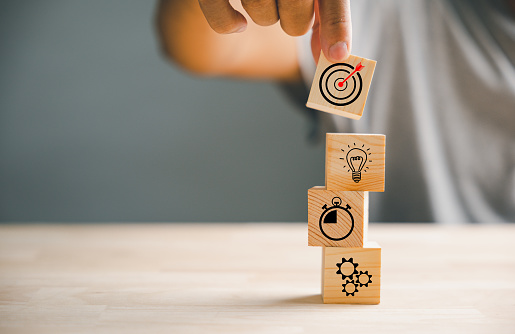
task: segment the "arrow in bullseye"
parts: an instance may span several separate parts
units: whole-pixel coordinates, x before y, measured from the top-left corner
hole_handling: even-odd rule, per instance
[[[364,67],[360,62],[356,67],[354,71],[350,74],[342,81],[338,83],[339,88],[340,87],[343,87],[343,84],[351,77],[357,72],[363,69]]]

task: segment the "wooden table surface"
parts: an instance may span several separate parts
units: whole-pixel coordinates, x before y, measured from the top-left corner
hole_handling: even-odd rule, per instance
[[[0,225],[0,333],[304,333],[515,333],[515,225],[445,227],[436,225],[370,225],[370,238],[383,246],[382,296],[380,305],[323,305],[320,294],[321,249],[307,246],[307,224],[136,224],[80,225]]]

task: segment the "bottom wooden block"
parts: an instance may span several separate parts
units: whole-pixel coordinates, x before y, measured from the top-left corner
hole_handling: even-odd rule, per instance
[[[376,242],[368,242],[361,248],[323,247],[322,288],[323,303],[360,304],[379,304],[380,300],[381,253],[381,248]]]

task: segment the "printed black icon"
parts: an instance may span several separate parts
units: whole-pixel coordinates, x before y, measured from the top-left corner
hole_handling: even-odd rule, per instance
[[[356,269],[358,265],[358,263],[354,263],[353,258],[351,258],[348,260],[344,258],[342,258],[342,262],[341,263],[337,263],[338,269],[336,273],[342,276],[342,280],[346,280],[348,278],[353,279],[354,274],[355,275],[359,273]]]
[[[326,68],[320,77],[319,84],[319,88],[322,95],[326,101],[333,105],[340,106],[348,105],[354,102],[361,94],[363,84],[362,82],[362,78],[359,72],[363,67],[360,62],[356,67],[346,63],[336,63]]]
[[[371,148],[365,148],[364,143],[360,148],[356,147],[352,147],[348,144],[348,150],[345,158],[339,158],[340,160],[344,160],[348,163],[342,168],[348,168],[348,172],[352,171],[352,178],[354,182],[359,183],[361,180],[361,173],[362,171],[366,172],[369,167],[364,168],[367,162],[373,162],[367,157],[372,154],[369,152]],[[340,150],[345,153],[344,149]],[[355,142],[353,146],[356,146]]]
[[[354,296],[355,292],[359,292],[358,287],[368,287],[369,284],[372,283],[372,275],[369,274],[368,271],[359,271],[359,275],[357,269],[359,264],[354,262],[353,258],[345,259],[347,258],[342,258],[342,262],[337,264],[338,270],[335,274],[341,275],[344,282],[342,285],[343,289],[341,290],[348,296]]]
[[[355,293],[360,291],[357,288],[357,284],[352,280],[342,284],[343,290],[341,291],[346,293],[346,296],[350,296],[348,295],[354,296]]]
[[[360,271],[360,273],[357,277],[357,282],[359,283],[360,287],[364,287],[362,286],[368,287],[368,283],[372,283],[371,278],[372,276],[367,272],[369,271]]]
[[[340,241],[345,239],[352,233],[354,226],[354,220],[350,210],[351,208],[348,204],[344,207],[341,206],[342,202],[341,198],[335,196],[332,200],[333,206],[329,207],[325,203],[322,208],[324,210],[320,217],[319,222],[320,231],[327,238],[334,241]]]

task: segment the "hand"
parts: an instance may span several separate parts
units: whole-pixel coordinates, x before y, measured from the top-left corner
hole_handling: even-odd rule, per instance
[[[350,55],[351,45],[351,29],[350,0],[240,0],[243,8],[255,23],[262,26],[271,25],[279,21],[282,28],[286,33],[292,36],[299,36],[305,34],[312,26],[313,32],[311,44],[314,60],[318,61],[321,49],[330,61],[337,62],[345,60]],[[228,0],[199,0],[200,7],[211,28],[218,33],[225,34],[244,32],[247,26],[247,21],[243,15],[232,7]]]

